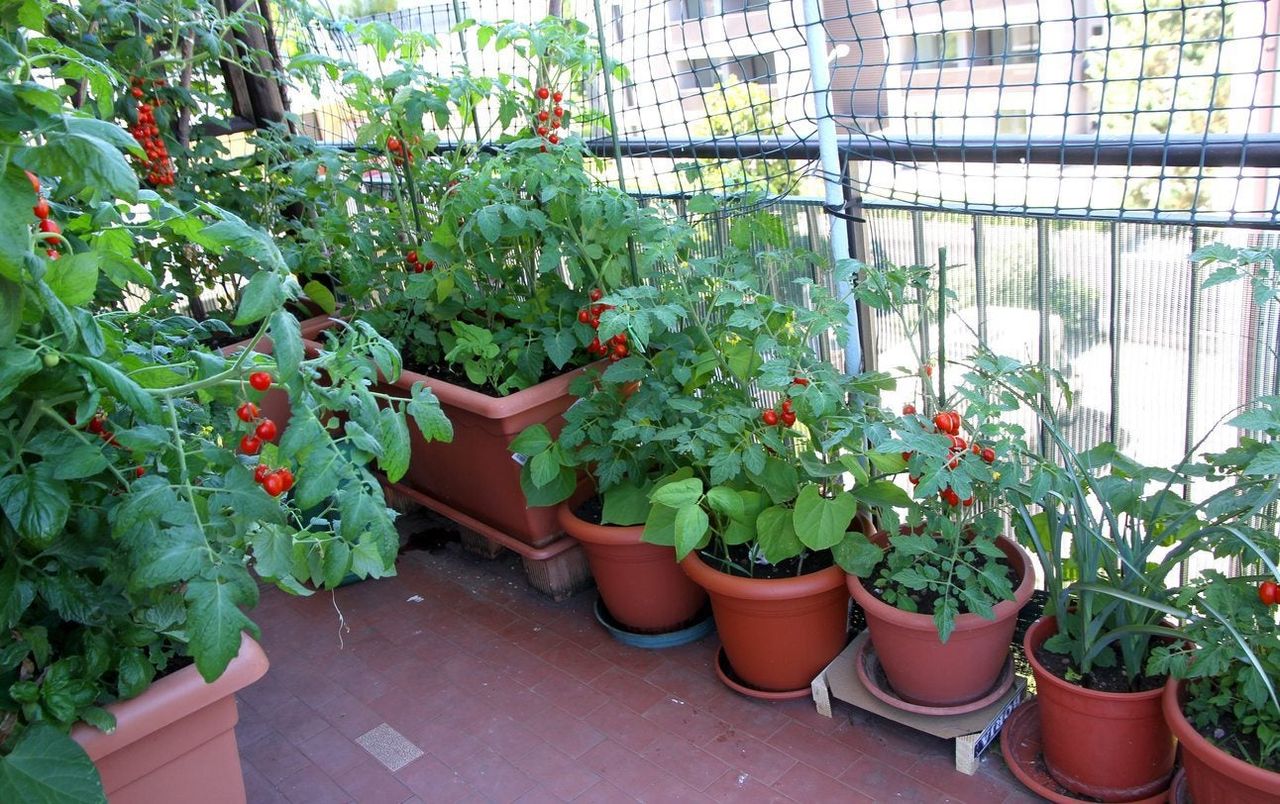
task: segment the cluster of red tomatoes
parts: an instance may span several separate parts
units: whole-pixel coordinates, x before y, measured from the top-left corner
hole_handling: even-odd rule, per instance
[[[39,222],[38,227],[41,232],[52,236],[44,239],[48,259],[56,259],[60,256],[57,247],[58,240],[56,236],[61,233],[60,226],[54,221],[50,219],[51,210],[48,202],[41,193],[41,186],[39,178],[28,170],[26,174],[37,196],[37,202],[33,207],[33,213]]]
[[[237,409],[237,418],[246,423],[256,423],[253,432],[245,435],[240,439],[239,448],[242,453],[248,455],[257,455],[261,449],[262,443],[272,441],[278,436],[278,426],[270,418],[260,417],[259,407],[254,403],[245,401]],[[259,463],[254,469],[254,478],[270,496],[274,497],[291,488],[294,481],[292,473],[288,468],[283,467],[273,470],[266,463]],[[268,372],[259,371],[249,374],[249,385],[257,391],[266,391],[272,386],[272,377]]]
[[[407,163],[412,165],[414,157],[410,147],[399,138],[393,135],[387,138],[387,149],[392,155],[392,160],[396,167],[400,167]],[[412,137],[413,144],[417,144],[418,137]]]
[[[970,444],[959,434],[963,418],[955,411],[943,411],[933,416],[933,424],[937,433],[949,436],[950,442],[948,468],[953,470],[958,468],[961,460],[970,452],[988,464],[995,462],[995,451],[989,447],[983,447],[977,443]],[[962,501],[952,488],[948,487],[939,492],[940,499],[952,506],[963,505],[967,507],[973,505],[974,498],[970,497]],[[903,415],[915,415],[917,411],[914,405],[908,404],[903,407]],[[902,452],[903,460],[909,461],[915,452]],[[910,482],[915,486],[920,480],[919,476],[909,475]]]
[[[623,332],[613,336],[606,342],[602,342],[597,335],[587,347],[588,352],[594,356],[603,357],[607,356],[611,362],[615,362],[629,355],[629,345],[627,333]],[[589,298],[592,303],[589,307],[579,311],[578,316],[579,322],[590,326],[594,329],[598,330],[600,322],[600,315],[606,310],[613,309],[612,305],[598,304],[599,300],[603,297],[603,291],[596,287],[589,292]]]
[[[535,116],[536,120],[533,125],[534,132],[545,141],[541,148],[544,153],[547,149],[547,144],[554,145],[560,143],[560,135],[568,132],[562,129],[565,110],[560,104],[563,99],[563,93],[559,91],[553,91],[544,86],[537,88],[535,94],[537,99]]]
[[[146,181],[154,187],[174,185],[175,171],[173,163],[155,120],[154,111],[163,101],[157,98],[147,99],[146,80],[136,76],[132,80],[131,96],[140,102],[136,108],[137,122],[129,131],[146,153],[146,160],[140,160],[140,166],[147,168]],[[162,87],[165,83],[164,79],[157,79],[151,84],[155,87]]]
[[[416,273],[422,273],[424,270],[429,271],[435,267],[435,262],[429,259],[424,262],[420,261],[419,256],[416,250],[409,250],[406,255],[406,261],[410,270]]]

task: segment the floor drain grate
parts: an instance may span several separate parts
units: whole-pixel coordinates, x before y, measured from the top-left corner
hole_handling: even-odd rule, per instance
[[[387,768],[394,772],[404,767],[417,758],[423,756],[424,752],[387,723],[382,723],[357,738],[356,742]]]

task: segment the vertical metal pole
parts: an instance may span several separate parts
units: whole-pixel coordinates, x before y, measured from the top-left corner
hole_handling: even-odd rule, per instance
[[[596,31],[603,69],[603,80],[610,123],[610,130],[619,189],[623,193],[627,192],[619,134],[618,121],[613,93],[612,74],[612,66],[609,61],[606,43],[605,30],[600,0],[594,0],[593,4],[596,24]],[[633,239],[628,237],[628,246],[632,283],[639,286],[640,280]]]
[[[986,287],[985,266],[985,237],[983,220],[981,216],[975,214],[972,218],[974,253],[975,296],[978,323],[978,335],[980,343],[988,344],[988,329]]]
[[[1195,442],[1196,404],[1198,400],[1197,385],[1199,369],[1198,349],[1201,308],[1200,297],[1200,285],[1198,264],[1193,261],[1189,264],[1190,276],[1190,285],[1188,319],[1188,339],[1187,390],[1184,443],[1184,455],[1191,450]],[[1198,226],[1191,229],[1192,253],[1202,245],[1202,231]],[[1189,582],[1189,563],[1184,560],[1179,567],[1179,583],[1184,586]],[[1190,499],[1191,487],[1188,483],[1184,484],[1183,495],[1185,499]]]
[[[1110,265],[1110,290],[1111,300],[1109,330],[1110,362],[1110,412],[1108,434],[1108,440],[1119,447],[1120,385],[1120,347],[1122,340],[1121,288],[1122,254],[1119,231],[1119,224],[1112,222],[1109,226],[1111,256]]]
[[[864,224],[857,220],[863,217],[862,197],[855,186],[857,165],[842,154],[842,190],[844,198],[844,209],[847,216],[846,226],[850,247],[851,257],[866,264],[869,252]],[[861,338],[862,354],[864,368],[869,371],[876,371],[878,366],[875,329],[871,309],[857,301],[852,312],[857,316]]]
[[[1037,250],[1037,305],[1039,313],[1039,361],[1042,368],[1047,370],[1053,366],[1052,341],[1049,320],[1048,290],[1049,276],[1049,267],[1048,220],[1038,219],[1036,224]],[[1042,421],[1040,426],[1039,453],[1047,458],[1051,455],[1047,426]],[[1052,398],[1046,398],[1045,403],[1052,405]]]
[[[930,335],[929,331],[928,296],[926,288],[917,288],[917,294],[918,308],[920,312],[920,346],[921,354],[926,362],[930,359],[931,353]],[[914,209],[911,213],[913,240],[913,262],[915,266],[925,266],[924,245],[924,221],[923,212]]]
[[[841,169],[836,127],[830,101],[830,76],[826,35],[823,27],[819,0],[804,0],[805,32],[813,92],[821,168],[823,173],[826,209],[842,208],[844,201],[841,184]],[[846,372],[855,374],[861,370],[863,359],[857,312],[851,308],[846,324],[845,338]],[[837,266],[850,258],[848,232],[842,220],[828,215],[830,222],[830,238],[833,262]],[[841,283],[836,292],[842,298],[850,293],[848,283]]]

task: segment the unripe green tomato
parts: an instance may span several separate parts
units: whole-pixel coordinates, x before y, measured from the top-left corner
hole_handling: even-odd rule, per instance
[[[42,354],[42,359],[43,363],[46,368],[53,368],[60,364],[60,357],[57,353],[47,351]]]

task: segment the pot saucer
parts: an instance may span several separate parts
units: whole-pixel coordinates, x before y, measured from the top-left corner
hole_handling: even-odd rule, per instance
[[[865,639],[854,656],[855,667],[859,680],[868,692],[884,703],[904,711],[931,716],[946,716],[970,713],[988,706],[998,700],[1010,690],[1014,682],[1013,661],[1010,656],[991,690],[981,697],[968,703],[951,706],[931,706],[912,703],[902,699],[894,692],[876,655],[870,639]]]
[[[617,641],[628,646],[646,649],[661,649],[684,645],[695,641],[712,632],[715,625],[709,603],[704,605],[691,623],[674,631],[654,634],[636,632],[628,629],[611,615],[601,598],[597,597],[594,609],[596,619],[610,634]]]
[[[1056,804],[1072,804],[1076,802],[1095,800],[1077,797],[1051,777],[1043,761],[1038,700],[1032,698],[1015,709],[1006,721],[1000,735],[1001,752],[1007,766],[1019,781],[1034,793]],[[1133,801],[1127,804],[1158,804],[1169,800],[1167,790],[1150,797]]]
[[[722,646],[717,652],[716,663],[716,673],[719,680],[731,689],[745,696],[768,701],[777,701],[803,698],[811,695],[811,686],[788,691],[770,691],[762,690],[748,686],[738,677],[729,664],[725,651]]]

